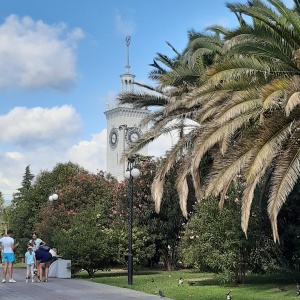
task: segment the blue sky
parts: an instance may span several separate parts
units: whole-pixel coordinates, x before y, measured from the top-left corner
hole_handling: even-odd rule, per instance
[[[58,162],[73,161],[94,172],[105,169],[106,137],[106,120],[104,114],[106,100],[113,101],[121,86],[119,75],[125,72],[126,58],[125,36],[131,35],[130,56],[131,73],[136,74],[136,81],[148,83],[147,75],[151,69],[149,66],[157,52],[172,55],[171,51],[165,42],[169,42],[180,52],[187,43],[187,30],[192,28],[201,31],[207,26],[217,24],[229,27],[237,26],[235,18],[228,10],[222,0],[201,1],[197,0],[126,0],[101,1],[97,0],[13,0],[1,2],[0,8],[0,188],[7,201],[20,185],[26,165],[30,165],[34,175],[44,169],[51,169]],[[166,141],[164,147],[157,147],[158,143],[150,147],[150,154],[159,155],[171,145]]]

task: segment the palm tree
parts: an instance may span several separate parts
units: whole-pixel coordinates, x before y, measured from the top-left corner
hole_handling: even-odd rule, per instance
[[[184,152],[187,157],[199,126],[196,122],[191,123],[194,119],[194,114],[191,110],[190,105],[183,104],[182,99],[188,95],[196,87],[205,82],[205,74],[206,68],[212,64],[215,59],[220,57],[221,51],[223,45],[220,36],[216,33],[212,35],[200,33],[190,30],[188,33],[189,41],[187,46],[181,55],[171,44],[167,43],[177,55],[172,59],[159,53],[151,66],[155,68],[149,73],[149,78],[157,81],[159,87],[155,88],[145,86],[152,93],[124,93],[119,95],[120,102],[133,104],[135,108],[140,108],[154,105],[162,107],[150,115],[148,119],[144,120],[144,124],[153,123],[153,125],[148,132],[127,151],[126,155],[137,151],[153,140],[161,135],[172,132],[174,130],[179,131],[179,141],[167,154],[161,165],[153,184],[152,193],[153,197],[156,201],[156,208],[159,209],[161,199],[163,191],[164,179],[166,174],[179,158],[182,158]],[[177,184],[178,192],[184,196],[187,191],[187,183],[185,178]],[[223,32],[227,30],[219,26],[215,28],[215,32]],[[181,203],[182,211],[186,214],[186,205]],[[188,128],[189,133],[184,134],[185,128]],[[167,69],[161,66],[161,62]]]
[[[188,93],[174,110],[166,106],[167,117],[175,113],[179,106],[187,108],[199,125],[190,136],[186,134],[184,142],[191,145],[187,153],[189,157],[183,165],[178,180],[178,186],[185,187],[180,195],[183,208],[186,202],[187,192],[184,180],[189,173],[193,174],[194,184],[199,200],[204,196],[221,194],[220,204],[222,207],[228,187],[237,175],[242,174],[245,179],[245,189],[243,194],[242,217],[242,228],[246,234],[255,187],[269,174],[271,186],[268,202],[268,211],[272,226],[275,241],[279,241],[277,226],[277,215],[299,177],[300,171],[300,106],[300,31],[299,2],[295,0],[295,9],[289,9],[280,0],[268,0],[269,6],[259,0],[252,0],[245,4],[227,4],[228,8],[239,17],[240,25],[238,29],[225,34],[226,41],[223,48],[223,57],[208,69],[203,83]],[[204,185],[200,180],[199,167],[203,158],[210,151],[214,152],[214,163]],[[160,185],[153,185],[154,197],[159,207],[161,199]],[[251,17],[252,21],[248,23],[243,19],[243,14]]]

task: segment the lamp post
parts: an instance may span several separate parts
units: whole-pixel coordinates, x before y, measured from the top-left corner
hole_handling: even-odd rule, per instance
[[[128,158],[127,168],[125,174],[125,178],[129,179],[129,191],[128,196],[129,204],[129,234],[128,255],[128,285],[132,285],[133,283],[133,264],[132,243],[132,225],[133,203],[133,178],[137,178],[140,174],[140,172],[138,168],[137,167],[137,157],[134,155]]]

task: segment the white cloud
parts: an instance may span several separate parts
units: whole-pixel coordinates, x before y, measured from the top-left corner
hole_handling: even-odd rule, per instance
[[[162,135],[149,144],[148,148],[148,152],[149,156],[151,156],[160,157],[165,155],[166,151],[169,151],[175,144],[178,140],[178,138],[175,132],[173,132],[175,133]]]
[[[135,32],[136,28],[134,21],[130,20],[125,20],[121,15],[119,11],[117,11],[115,17],[115,23],[116,29],[118,34],[122,36],[126,36],[131,35]]]
[[[75,69],[76,58],[74,50],[78,42],[83,36],[82,29],[76,28],[72,32],[67,32],[66,25],[62,23],[53,25],[48,25],[40,21],[35,21],[29,17],[19,18],[15,15],[10,15],[0,27],[0,89],[15,88],[24,88],[28,89],[43,88],[48,88],[62,90],[66,90],[70,88],[76,78],[76,67]]]
[[[65,163],[70,161],[79,165],[92,172],[96,172],[100,170],[106,171],[106,149],[107,133],[106,129],[84,140],[78,141],[80,135],[81,123],[80,118],[74,108],[66,105],[61,107],[47,108],[38,108],[29,109],[21,107],[17,107],[4,116],[0,116],[0,191],[4,194],[6,200],[10,200],[12,193],[17,191],[21,184],[23,174],[27,165],[30,165],[31,172],[36,175],[42,170],[51,170],[58,162]],[[176,134],[162,136],[149,145],[148,150],[149,155],[158,157],[164,155],[166,151],[170,149],[177,141]],[[6,147],[10,148],[5,152],[1,152]]]
[[[107,129],[100,131],[100,133],[93,135],[91,140],[87,140],[79,142],[78,144],[71,147],[68,151],[67,155],[72,162],[75,162],[82,166],[88,170],[93,172],[97,172],[97,170],[106,170],[106,153]]]
[[[10,152],[0,155],[0,163],[1,167],[0,176],[0,189],[7,201],[11,200],[13,194],[21,185],[22,177],[25,171],[26,166],[30,165],[31,172],[36,175],[42,170],[52,170],[55,165],[60,162],[65,163],[69,161],[76,163],[88,170],[92,172],[96,172],[100,170],[105,170],[106,166],[106,129],[92,136],[91,139],[81,141],[76,144],[72,143],[63,146],[55,144],[55,142],[34,148],[29,151],[25,150],[20,156],[20,159],[14,159],[18,157],[17,153]],[[59,130],[55,133],[59,136]]]
[[[20,186],[26,166],[30,165],[33,174],[37,175],[42,170],[50,170],[59,162],[68,162],[70,159],[67,154],[69,148],[73,146],[80,138],[80,134],[82,125],[80,117],[72,106],[65,105],[60,107],[46,108],[37,107],[30,109],[22,107],[17,107],[11,110],[8,114],[0,116],[0,161],[1,168],[0,177],[0,191],[2,191],[6,199],[10,201],[12,193],[16,191]],[[7,152],[1,152],[5,149],[7,149]]]
[[[80,132],[81,128],[81,122],[80,117],[76,112],[74,108],[65,104],[64,106],[51,108],[44,108],[38,107],[30,109],[23,107],[17,107],[13,109],[6,115],[0,117],[0,140],[10,142],[16,145],[24,147],[33,148],[44,143],[64,144],[67,142]]]
[[[22,153],[16,151],[14,152],[9,152],[5,153],[6,157],[13,160],[18,161],[22,159],[23,157]]]

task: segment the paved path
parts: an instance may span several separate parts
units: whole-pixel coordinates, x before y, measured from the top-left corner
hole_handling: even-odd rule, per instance
[[[27,300],[94,300],[98,299],[105,300],[109,299],[116,300],[127,300],[131,299],[152,300],[157,300],[162,299],[158,296],[152,295],[124,288],[120,288],[78,279],[64,279],[50,278],[48,283],[37,283],[25,282],[25,269],[14,269],[13,278],[18,282],[14,283],[0,283],[0,300],[10,300],[14,299]],[[2,268],[0,268],[0,278],[2,278]]]

